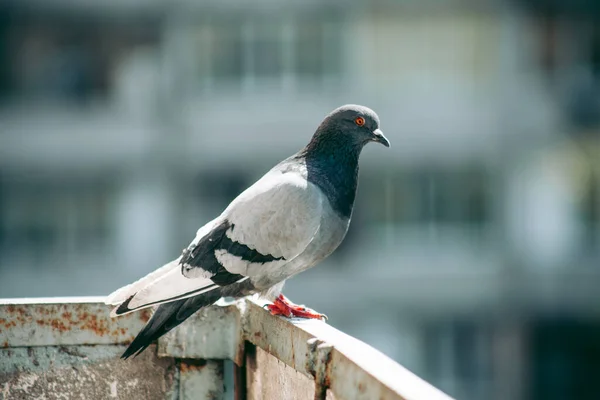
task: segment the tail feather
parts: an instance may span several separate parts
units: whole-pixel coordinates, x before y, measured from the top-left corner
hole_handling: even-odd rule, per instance
[[[110,316],[115,317],[125,315],[139,310],[145,308],[175,301],[176,300],[180,300],[187,299],[218,288],[218,285],[214,284],[207,286],[203,287],[192,292],[184,293],[180,295],[169,298],[159,300],[151,302],[147,302],[141,305],[132,308],[131,304],[132,300],[135,300],[137,293],[132,295],[111,311]]]
[[[172,270],[175,269],[180,269],[179,264],[179,258],[170,262],[133,283],[125,286],[115,291],[106,297],[105,302],[106,304],[117,305],[131,297],[139,291],[150,284],[154,281],[162,277]]]
[[[221,290],[216,289],[190,298],[178,300],[160,305],[155,312],[150,320],[135,338],[120,358],[126,359],[132,356],[137,356],[149,346],[153,342],[180,324],[200,309],[217,301],[221,296]]]

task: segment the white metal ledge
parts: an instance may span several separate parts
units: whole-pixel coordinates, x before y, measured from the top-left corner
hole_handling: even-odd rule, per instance
[[[370,346],[337,330],[324,322],[312,320],[292,320],[273,316],[262,308],[262,304],[246,299],[224,306],[214,306],[201,310],[178,328],[161,338],[156,351],[152,347],[135,360],[122,361],[118,356],[151,316],[149,311],[130,314],[114,320],[109,317],[110,307],[103,304],[100,298],[0,299],[0,399],[43,397],[49,399],[62,398],[67,391],[70,398],[79,398],[168,399],[204,398],[219,399],[224,397],[223,360],[229,359],[235,362],[235,399],[283,398],[288,399],[368,399],[451,400],[448,396]]]

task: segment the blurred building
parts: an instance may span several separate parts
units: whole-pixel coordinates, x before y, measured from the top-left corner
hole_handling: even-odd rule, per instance
[[[129,0],[125,1],[17,0],[0,2],[0,297],[104,294],[144,274],[176,256],[203,223],[213,218],[229,201],[281,159],[303,147],[326,112],[348,102],[366,104],[378,112],[392,149],[368,146],[362,157],[360,186],[353,224],[344,245],[322,266],[289,281],[286,294],[327,314],[334,325],[371,343],[459,399],[594,399],[599,397],[600,305],[600,36],[597,4],[582,0],[563,5],[549,0],[481,1],[468,0],[396,2],[391,0],[274,2]]]

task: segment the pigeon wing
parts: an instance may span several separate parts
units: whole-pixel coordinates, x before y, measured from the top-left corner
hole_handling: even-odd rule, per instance
[[[318,188],[304,179],[299,173],[293,172],[284,173],[274,170],[266,175],[234,200],[221,216],[221,223],[213,230],[219,234],[212,241],[221,240],[211,254],[203,254],[202,249],[206,248],[202,242],[212,238],[206,237],[197,243],[200,249],[193,246],[187,249],[188,256],[182,260],[183,274],[188,277],[202,276],[207,271],[214,274],[213,280],[220,285],[226,285],[247,277],[259,277],[286,264],[303,252],[314,237],[320,226],[323,196]],[[216,263],[206,259],[211,257]]]

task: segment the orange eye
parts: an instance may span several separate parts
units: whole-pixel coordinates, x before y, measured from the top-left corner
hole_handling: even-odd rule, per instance
[[[355,124],[362,127],[365,123],[365,119],[362,117],[357,117],[354,122],[357,123]]]

